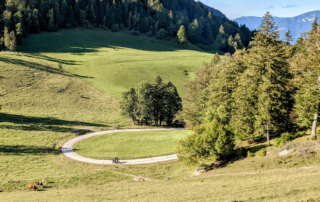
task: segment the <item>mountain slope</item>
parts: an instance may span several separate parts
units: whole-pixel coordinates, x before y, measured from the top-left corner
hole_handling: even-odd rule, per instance
[[[205,9],[209,9],[207,10],[213,14],[211,15],[214,15],[219,16],[219,17],[228,19],[225,14],[224,14],[220,11],[216,9],[211,7],[204,4]]]
[[[280,37],[282,38],[284,37],[286,32],[290,29],[292,34],[293,39],[296,40],[299,38],[301,33],[309,31],[311,29],[311,25],[317,16],[318,17],[320,18],[320,11],[311,11],[292,18],[284,18],[274,17],[276,23],[280,32]],[[253,30],[258,28],[263,18],[261,17],[256,17],[251,16],[247,17],[243,17],[235,19],[233,20],[241,24],[245,24],[249,29]]]

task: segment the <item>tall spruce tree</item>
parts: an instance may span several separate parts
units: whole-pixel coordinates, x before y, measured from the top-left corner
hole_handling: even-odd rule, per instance
[[[295,96],[296,103],[295,106],[295,110],[298,116],[299,124],[302,126],[308,127],[312,126],[311,138],[314,139],[317,137],[318,115],[320,112],[320,71],[319,67],[320,65],[320,50],[319,46],[320,42],[320,23],[307,34],[307,38],[305,40],[301,39],[300,41],[301,51],[298,51],[296,55],[292,59],[290,63],[292,68],[292,70],[296,72],[296,78],[298,90]]]
[[[284,40],[287,45],[291,45],[290,44],[293,40],[291,33],[291,32],[290,28],[285,34],[285,40]]]
[[[252,47],[244,57],[243,64],[247,69],[242,76],[240,84],[235,95],[235,99],[238,99],[237,104],[239,111],[236,110],[236,116],[234,116],[234,122],[239,133],[244,133],[251,132],[254,137],[260,137],[266,133],[268,144],[270,147],[270,130],[275,134],[279,134],[287,130],[289,125],[289,119],[288,115],[290,110],[287,88],[289,80],[291,77],[289,66],[286,61],[287,57],[287,53],[285,45],[279,40],[279,33],[272,16],[267,12],[264,17],[259,30],[255,35],[252,42]],[[242,108],[245,106],[249,109],[244,113]],[[241,132],[244,127],[246,129]],[[249,118],[251,115],[251,121]]]

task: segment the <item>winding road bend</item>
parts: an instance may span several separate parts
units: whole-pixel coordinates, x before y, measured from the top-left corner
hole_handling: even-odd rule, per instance
[[[113,164],[112,160],[102,160],[92,159],[81,156],[74,152],[72,148],[75,143],[84,139],[96,136],[114,133],[125,132],[136,132],[157,131],[161,131],[180,130],[184,130],[184,128],[161,128],[157,129],[131,129],[113,130],[97,132],[84,135],[74,138],[68,141],[63,145],[61,149],[64,155],[71,159],[79,161],[93,164],[108,165],[118,165],[114,163]],[[174,155],[164,156],[155,157],[149,158],[136,159],[128,160],[122,160],[117,164],[126,165],[150,164],[153,163],[164,162],[168,161],[177,160],[177,156],[175,153]]]

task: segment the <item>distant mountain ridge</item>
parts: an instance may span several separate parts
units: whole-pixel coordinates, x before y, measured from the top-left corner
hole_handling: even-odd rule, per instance
[[[290,29],[294,40],[295,41],[299,38],[301,33],[306,32],[308,32],[312,27],[311,25],[317,16],[318,17],[320,22],[320,10],[316,11],[311,11],[292,18],[288,17],[274,17],[274,19],[277,24],[280,34],[281,39],[284,38],[286,32]],[[250,30],[258,29],[263,18],[261,17],[247,16],[249,17],[242,17],[232,20],[238,22],[239,26],[245,24]]]

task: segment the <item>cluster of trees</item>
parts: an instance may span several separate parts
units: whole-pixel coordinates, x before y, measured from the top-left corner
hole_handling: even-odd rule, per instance
[[[189,163],[197,163],[201,159],[212,158],[225,160],[234,152],[234,140],[256,141],[266,137],[270,147],[270,137],[277,137],[284,133],[294,134],[312,125],[312,139],[316,138],[317,119],[320,108],[320,47],[320,24],[317,24],[317,19],[313,24],[313,29],[304,36],[299,39],[295,45],[291,46],[292,37],[289,30],[284,41],[279,40],[279,33],[272,17],[268,12],[264,17],[258,32],[257,31],[247,50],[237,50],[234,55],[226,54],[222,59],[217,53],[209,64],[204,64],[202,69],[197,74],[194,80],[187,83],[188,92],[184,100],[183,111],[179,111],[178,118],[195,131],[186,140],[182,141],[178,149],[179,157]]]
[[[41,31],[55,31],[61,28],[70,28],[80,26],[91,28],[96,27],[109,28],[113,31],[118,31],[124,28],[132,30],[137,34],[142,33],[147,33],[151,36],[156,36],[157,38],[176,37],[179,30],[183,30],[182,36],[188,39],[193,43],[198,44],[211,44],[216,42],[223,51],[229,51],[229,47],[235,47],[235,43],[240,41],[242,45],[247,46],[251,39],[252,33],[247,27],[243,26],[239,27],[238,24],[227,19],[212,15],[204,6],[202,3],[191,0],[33,0],[29,1],[17,0],[0,1],[0,6],[1,48],[15,50],[14,46],[4,42],[10,41],[10,44],[17,44],[21,43],[21,38],[30,33],[38,33]],[[178,43],[185,44],[186,40],[179,41]],[[6,29],[10,36],[4,34]]]
[[[149,125],[153,124],[158,125],[170,125],[174,124],[174,116],[178,111],[182,109],[182,101],[179,95],[175,86],[170,82],[164,84],[160,76],[157,76],[155,80],[153,85],[146,81],[143,81],[137,84],[135,88],[132,88],[128,91],[123,93],[123,97],[121,101],[121,105],[122,113],[126,116],[132,119],[135,124],[144,125]]]

